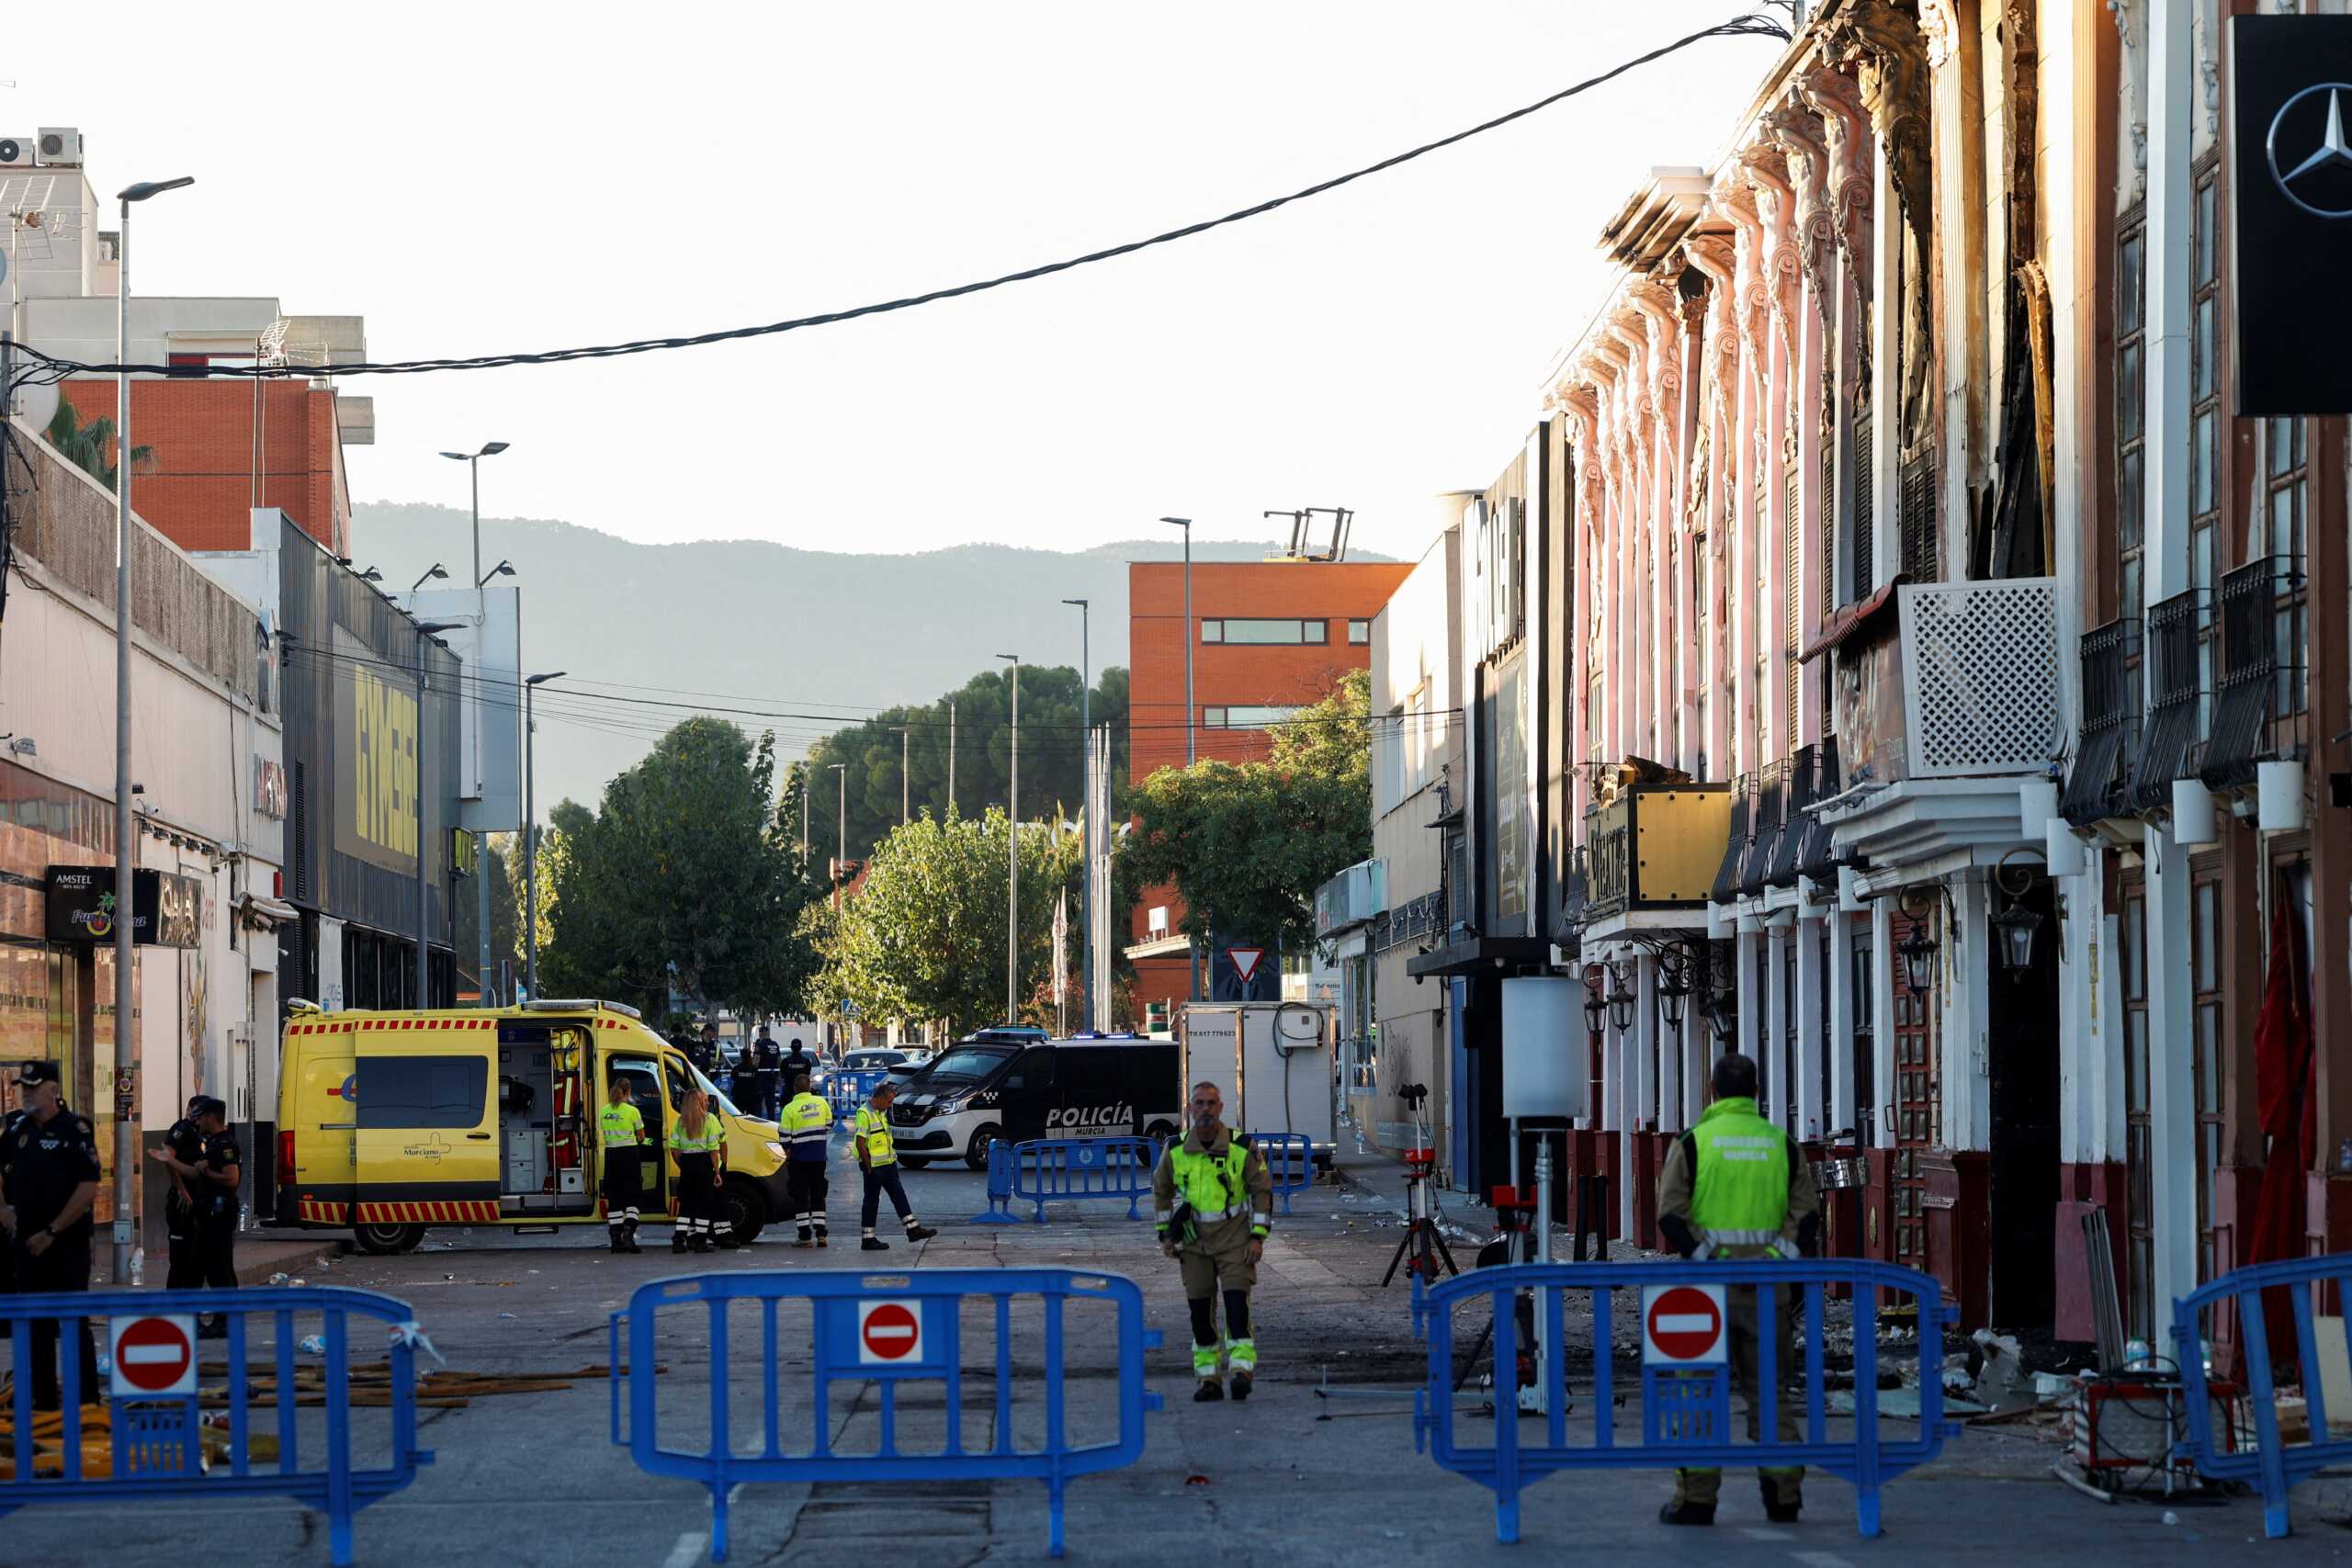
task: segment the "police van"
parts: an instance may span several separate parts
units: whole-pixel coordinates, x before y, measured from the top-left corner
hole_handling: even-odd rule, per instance
[[[636,1010],[608,1001],[541,999],[518,1008],[332,1012],[295,1000],[284,1031],[277,1147],[277,1225],[352,1231],[361,1249],[380,1255],[414,1249],[431,1225],[508,1225],[523,1231],[605,1225],[597,1114],[616,1077],[629,1083],[649,1138],[667,1146],[688,1089],[705,1092],[725,1134],[729,1241],[746,1243],[787,1212],[784,1151],[775,1124],[745,1115],[684,1055],[644,1024]],[[676,1213],[679,1175],[674,1156],[640,1160],[641,1209],[655,1224]]]
[[[916,1168],[941,1158],[961,1158],[975,1170],[986,1168],[989,1143],[1001,1137],[1013,1142],[1060,1136],[1174,1136],[1182,1127],[1184,1099],[1179,1047],[1173,1042],[1134,1035],[1087,1034],[1051,1040],[1039,1031],[1000,1029],[980,1032],[945,1048],[902,1085],[890,1112],[895,1146],[903,1162]]]

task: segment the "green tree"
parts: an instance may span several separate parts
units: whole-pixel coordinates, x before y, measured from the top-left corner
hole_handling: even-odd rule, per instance
[[[929,705],[894,708],[817,742],[808,756],[814,784],[812,852],[822,860],[845,840],[847,858],[858,859],[900,823],[902,743],[912,813],[945,818],[950,808],[968,819],[1008,800],[1011,730],[1011,674],[1008,668],[977,674],[960,689]],[[1024,817],[1044,816],[1057,804],[1073,813],[1083,806],[1084,745],[1079,671],[1068,667],[1023,666],[1020,672],[1021,740],[1020,792]],[[1101,670],[1091,693],[1091,722],[1111,728],[1114,794],[1125,784],[1127,751],[1128,680],[1125,668]],[[847,832],[838,834],[835,762],[845,768]],[[946,797],[953,707],[955,800]]]
[[[85,470],[111,491],[116,488],[118,469],[114,461],[115,422],[106,416],[84,423],[72,400],[62,397],[44,435],[65,459]],[[153,447],[141,446],[131,448],[131,459],[135,469],[153,461]]]
[[[1004,812],[991,807],[981,818],[925,816],[892,831],[875,848],[863,885],[837,916],[818,919],[826,962],[814,988],[828,1012],[847,998],[869,1020],[944,1021],[952,1034],[1002,1020],[1006,992],[1008,830]],[[1056,897],[1068,892],[1075,922],[1081,858],[1079,836],[1060,824],[1027,823],[1022,826],[1019,945],[1024,1019],[1051,1022],[1051,933]],[[1074,978],[1077,961],[1075,940],[1069,958]]]
[[[1273,731],[1268,762],[1237,764],[1205,760],[1185,769],[1161,768],[1136,788],[1130,800],[1136,820],[1129,844],[1131,882],[1173,885],[1185,908],[1181,931],[1204,941],[1215,936],[1259,941],[1290,953],[1304,952],[1314,938],[1313,898],[1317,888],[1333,874],[1370,855],[1372,848],[1367,679],[1351,671],[1325,698]]]
[[[481,874],[490,878],[491,941],[489,984],[497,988],[503,978],[500,965],[512,962],[518,981],[522,970],[521,953],[522,910],[520,905],[521,878],[519,837],[514,834],[490,834]],[[470,882],[459,884],[453,899],[454,942],[461,985],[479,967],[479,893]]]
[[[553,882],[549,942],[540,957],[544,991],[623,998],[659,1016],[673,987],[701,1012],[720,1005],[743,1013],[781,1013],[797,1007],[818,958],[801,932],[802,910],[826,891],[804,873],[797,848],[797,791],[775,789],[773,734],[753,741],[731,723],[707,716],[684,721],[666,735],[642,762],[609,782],[596,813],[565,800],[550,815],[562,852],[541,859]]]

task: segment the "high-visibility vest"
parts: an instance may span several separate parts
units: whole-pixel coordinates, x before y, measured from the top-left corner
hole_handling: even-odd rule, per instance
[[[876,1111],[869,1105],[860,1107],[855,1113],[854,1134],[860,1147],[864,1149],[868,1166],[880,1167],[896,1163],[894,1142],[887,1114]]]
[[[632,1101],[606,1102],[600,1110],[599,1124],[602,1142],[607,1149],[634,1147],[645,1141],[643,1117]]]
[[[794,1156],[797,1158],[821,1157],[830,1139],[832,1121],[831,1107],[826,1099],[812,1092],[804,1092],[797,1096],[785,1106],[780,1121],[780,1127]]]
[[[1690,1132],[1693,1167],[1690,1222],[1702,1239],[1717,1247],[1778,1247],[1787,1214],[1792,1156],[1789,1134],[1757,1113],[1753,1098],[1740,1097],[1713,1100]]]
[[[1195,1152],[1182,1141],[1170,1146],[1168,1154],[1177,1194],[1189,1208],[1196,1223],[1212,1224],[1250,1212],[1250,1199],[1245,1182],[1245,1170],[1250,1150],[1240,1139],[1228,1136],[1229,1142],[1223,1157],[1207,1152]],[[1252,1234],[1262,1237],[1270,1228],[1271,1213],[1252,1214]]]
[[[688,1134],[681,1121],[674,1129],[671,1141],[673,1151],[678,1154],[715,1153],[721,1147],[724,1134],[718,1117],[707,1112],[700,1134]]]

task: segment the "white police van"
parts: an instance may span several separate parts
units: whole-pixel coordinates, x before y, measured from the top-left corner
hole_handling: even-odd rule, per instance
[[[1135,1035],[1088,1034],[1052,1040],[1041,1030],[1002,1028],[981,1031],[948,1047],[902,1084],[891,1111],[895,1147],[906,1165],[919,1168],[935,1159],[959,1157],[974,1169],[985,1168],[989,1144],[999,1137],[1015,1142],[1061,1136],[1174,1136],[1182,1128],[1184,1096],[1179,1047],[1172,1042]]]

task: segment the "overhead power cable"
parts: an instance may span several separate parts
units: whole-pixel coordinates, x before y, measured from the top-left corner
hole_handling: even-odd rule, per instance
[[[1351,171],[1238,209],[1140,239],[1005,274],[884,301],[767,323],[704,333],[540,351],[328,366],[257,365],[209,367],[212,378],[280,378],[417,374],[606,358],[695,347],[767,336],[907,310],[1059,274],[1198,236],[1334,190],[1515,122],[1710,39],[1756,37],[1789,42],[1792,36],[1783,25],[1766,15],[1750,12],[1687,35],[1514,110]],[[18,352],[38,364],[31,377],[51,380],[75,374],[169,374],[172,367],[161,365],[94,363],[63,359],[19,344]]]

